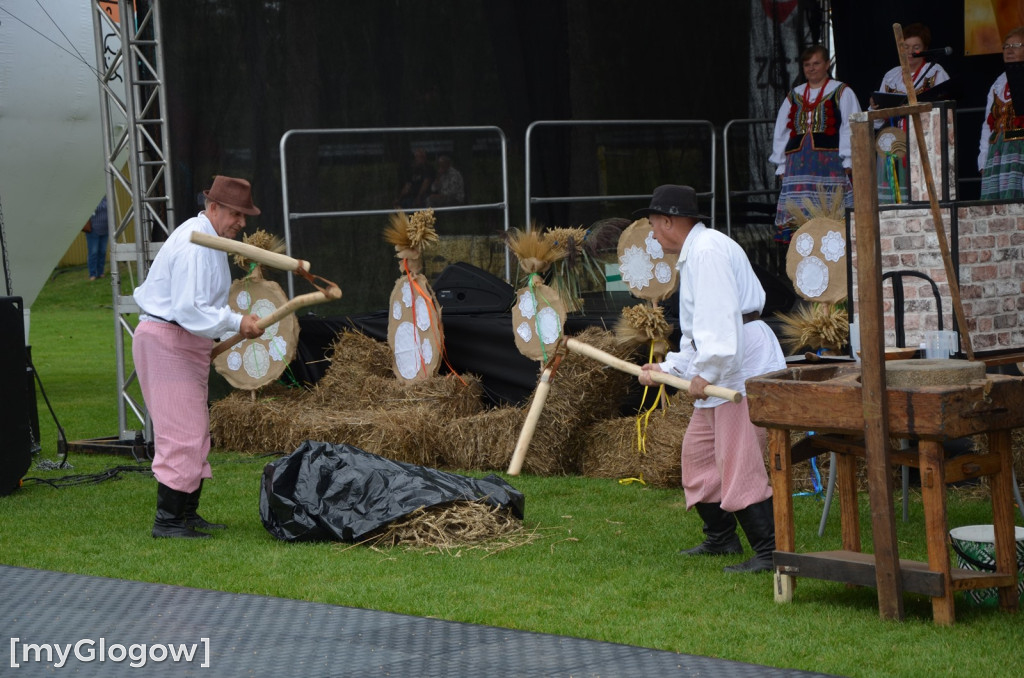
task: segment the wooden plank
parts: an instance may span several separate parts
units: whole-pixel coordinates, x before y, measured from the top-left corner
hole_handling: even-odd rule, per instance
[[[839,550],[800,554],[776,551],[774,559],[778,569],[791,575],[855,585],[874,586],[874,555],[867,553]],[[943,573],[929,571],[927,564],[919,561],[900,559],[900,572],[906,592],[930,596],[942,596],[942,591]],[[953,591],[960,591],[1016,585],[1016,575],[981,572],[960,568],[951,568],[950,572]]]
[[[919,387],[911,389],[887,389],[889,431],[894,437],[913,438],[954,439],[997,429],[1024,428],[1024,409],[1017,405],[1024,400],[1024,380],[1007,375],[989,374],[985,380],[956,385]],[[791,368],[789,377],[778,372],[746,381],[750,415],[753,422],[761,426],[780,426],[796,430],[814,430],[817,434],[842,433],[863,434],[865,422],[862,409],[863,396],[861,384],[844,380],[849,372],[824,381],[804,380],[807,368]],[[834,366],[813,366],[829,370]],[[860,376],[854,367],[853,377]]]
[[[1001,468],[1001,461],[998,455],[990,453],[984,454],[971,453],[945,460],[945,483],[950,484],[964,480],[977,478],[994,474]]]
[[[796,576],[870,587],[875,586],[877,579],[875,558],[873,554],[839,550],[823,552],[796,554],[779,552],[775,552],[775,565],[783,572]],[[900,560],[898,572],[902,587],[907,592],[931,596],[942,595],[942,573],[931,572],[924,563],[908,560]]]
[[[991,490],[993,509],[993,518],[997,571],[1001,573],[1017,575],[1015,534],[1014,533],[1015,515],[1013,503],[1013,466],[1011,432],[1007,430],[999,430],[988,433],[988,448],[1002,461],[999,470],[991,476]],[[1019,603],[1015,577],[1008,585],[999,587],[999,597],[1001,610],[1017,611]]]
[[[908,104],[895,107],[866,111],[856,114],[858,119],[862,118],[869,121],[882,120],[888,119],[894,117],[902,117],[913,114],[925,113],[931,111],[934,106],[929,102],[924,103]]]
[[[948,528],[946,504],[945,453],[941,443],[934,441],[919,441],[919,452],[922,498],[925,516],[925,531],[929,570],[940,573],[942,581],[942,594],[932,598],[933,619],[936,624],[951,625],[955,619],[955,614],[951,576],[950,558],[947,543],[947,532]]]
[[[875,571],[880,616],[884,619],[903,619],[904,613],[901,581],[898,570],[899,559],[896,535],[892,475],[889,458],[888,400],[885,381],[884,334],[881,274],[881,248],[878,227],[877,183],[873,126],[869,121],[851,121],[858,282],[859,322],[861,337],[862,397],[868,485],[871,508],[875,561]]]
[[[795,550],[795,530],[793,508],[793,489],[790,432],[781,428],[770,428],[767,430],[771,480],[773,489],[773,508],[775,524],[775,533],[776,549],[791,552]],[[774,586],[774,597],[777,602],[791,602],[795,583],[792,577],[782,575],[776,571]]]
[[[836,456],[837,471],[836,482],[836,490],[839,497],[842,545],[845,550],[858,552],[862,550],[859,517],[859,502],[857,472],[857,458],[850,455],[841,454]]]

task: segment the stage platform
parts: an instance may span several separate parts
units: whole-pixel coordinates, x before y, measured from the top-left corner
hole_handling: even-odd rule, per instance
[[[764,678],[826,675],[594,641],[263,596],[238,594],[4,566],[0,566],[0,613],[5,631],[0,652],[0,675],[151,676],[395,676],[419,678],[498,675],[511,676],[703,676]],[[72,645],[65,665],[58,669],[51,663],[35,661],[35,654],[43,644]],[[172,661],[167,650],[196,645],[192,661]],[[145,666],[139,666],[141,651],[131,646],[145,644]]]

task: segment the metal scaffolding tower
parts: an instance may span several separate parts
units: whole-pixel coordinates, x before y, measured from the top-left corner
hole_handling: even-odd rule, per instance
[[[161,44],[159,0],[94,0],[94,31],[99,84],[107,195],[112,227],[110,250],[117,372],[119,436],[84,442],[88,448],[130,447],[134,456],[147,455],[152,445],[152,425],[142,399],[129,350],[139,311],[131,292],[144,279],[161,243],[174,227],[170,149]]]

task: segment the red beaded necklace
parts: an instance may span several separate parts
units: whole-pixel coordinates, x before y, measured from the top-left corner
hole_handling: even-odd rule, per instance
[[[819,90],[815,101],[806,109],[808,118],[808,124],[811,124],[811,120],[814,112],[819,105],[823,97],[824,91],[830,79],[827,75]],[[806,106],[808,100],[808,96],[810,87],[809,81],[805,86],[805,90],[803,98]]]

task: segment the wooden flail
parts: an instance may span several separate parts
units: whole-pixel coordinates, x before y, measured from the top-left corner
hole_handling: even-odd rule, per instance
[[[342,298],[342,293],[338,285],[319,276],[311,275],[309,262],[269,251],[230,239],[201,233],[192,233],[190,237],[192,243],[233,254],[238,254],[259,263],[278,269],[293,272],[308,280],[318,291],[297,296],[257,322],[259,328],[266,329],[288,315],[308,306]],[[245,338],[240,334],[236,334],[228,339],[220,342],[215,346],[211,354],[211,362],[218,356]]]

